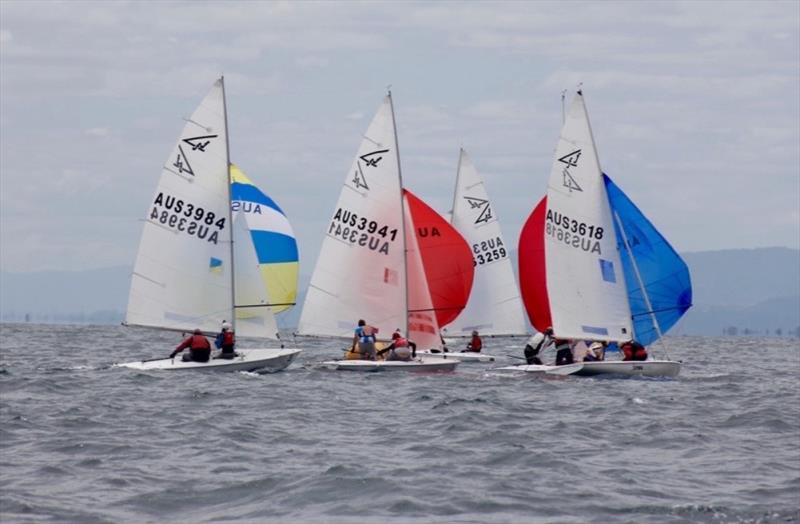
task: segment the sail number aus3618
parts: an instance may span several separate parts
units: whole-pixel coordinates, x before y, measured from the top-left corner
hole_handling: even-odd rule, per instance
[[[215,213],[175,197],[160,192],[156,197],[149,215],[151,221],[183,233],[195,236],[200,239],[217,244],[219,232],[225,229],[225,216],[218,217]]]
[[[382,225],[376,221],[344,209],[339,208],[334,215],[328,230],[329,235],[349,243],[388,255],[390,242],[394,242],[398,233],[398,229],[389,229],[387,225]]]

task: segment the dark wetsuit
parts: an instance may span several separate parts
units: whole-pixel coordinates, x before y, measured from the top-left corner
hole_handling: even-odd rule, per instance
[[[568,340],[555,340],[556,348],[556,366],[566,365],[571,364],[574,362],[571,345]]]

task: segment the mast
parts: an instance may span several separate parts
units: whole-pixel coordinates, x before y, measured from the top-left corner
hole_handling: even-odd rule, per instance
[[[398,173],[400,184],[400,191],[399,193],[400,201],[402,232],[403,272],[405,286],[404,297],[405,322],[404,331],[404,336],[409,337],[408,286],[407,253],[406,238],[405,205],[403,191],[402,175],[400,162],[399,145],[398,141],[396,123],[393,105],[391,90],[387,89],[387,95],[390,103],[390,107],[392,118]]]
[[[625,247],[631,260],[635,275],[642,292],[648,311],[659,338],[664,348],[664,351],[667,358],[669,360],[667,345],[665,341],[651,303],[639,271],[638,266],[634,257],[624,228],[617,212],[615,210],[614,214],[617,224],[622,235]]]
[[[236,313],[235,288],[234,245],[233,247],[234,237],[234,233],[231,201],[230,158],[230,153],[228,127],[227,111],[224,79],[224,75],[220,77],[222,89],[223,108],[225,128],[226,146],[226,167],[225,174],[227,194],[227,214],[230,236],[229,252],[230,260],[231,304],[231,325],[234,332],[236,331]]]
[[[453,224],[454,218],[454,214],[457,201],[457,197],[459,185],[462,160],[464,153],[465,153],[463,147],[461,147],[459,156],[457,169],[456,180],[453,195],[453,202],[451,208],[450,219],[450,223]]]
[[[583,98],[582,90],[580,87],[577,91],[577,95],[581,97],[582,105],[587,126],[589,131],[589,135],[591,142],[592,147],[596,162],[597,166],[602,175],[602,168],[599,160],[599,156],[597,150],[592,129],[590,120],[588,116],[588,112],[586,108],[585,102]]]

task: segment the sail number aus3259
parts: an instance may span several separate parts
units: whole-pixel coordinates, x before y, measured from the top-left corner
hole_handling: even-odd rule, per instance
[[[501,260],[507,257],[507,252],[501,237],[496,237],[496,238],[485,240],[478,243],[472,244],[473,260],[474,266],[481,265]]]
[[[344,209],[340,208],[336,212],[329,227],[328,234],[329,235],[349,243],[388,255],[390,242],[394,242],[398,233],[398,228],[391,229],[386,225],[382,225],[378,222]]]
[[[225,228],[226,217],[218,217],[215,213],[193,204],[164,193],[160,192],[156,197],[149,215],[151,221],[180,232],[195,236],[200,239],[217,244],[219,232]]]

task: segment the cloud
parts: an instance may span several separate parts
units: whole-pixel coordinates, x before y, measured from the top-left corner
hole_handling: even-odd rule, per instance
[[[100,137],[104,137],[109,136],[110,132],[109,128],[101,127],[94,127],[85,130],[84,133],[89,136]]]
[[[508,243],[515,243],[519,228],[544,190],[561,122],[560,91],[583,82],[601,163],[679,248],[738,247],[772,244],[797,246],[799,242],[797,168],[800,163],[800,16],[793,2],[469,2],[465,3],[201,2],[102,3],[84,2],[0,2],[0,217],[3,229],[0,260],[26,270],[52,260],[81,265],[82,243],[105,247],[111,264],[129,264],[140,234],[139,220],[182,123],[219,75],[226,74],[232,158],[296,220],[305,271],[310,272],[325,225],[361,137],[388,84],[395,84],[397,121],[404,181],[432,204],[449,208],[459,146],[466,146],[498,205]],[[19,237],[40,239],[34,244],[16,244]],[[52,220],[39,219],[44,208]]]

